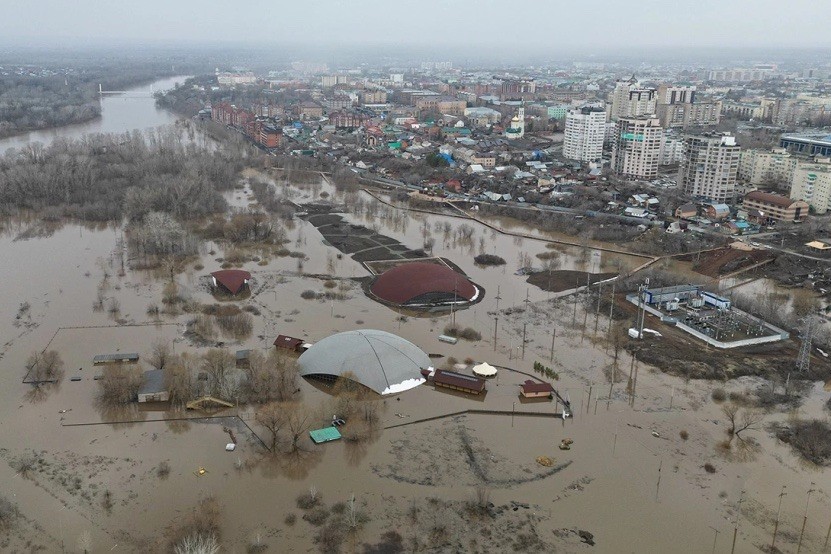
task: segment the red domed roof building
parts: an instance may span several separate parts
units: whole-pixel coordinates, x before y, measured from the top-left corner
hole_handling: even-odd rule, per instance
[[[402,264],[392,268],[379,275],[370,287],[370,293],[383,302],[410,307],[422,307],[454,304],[467,304],[479,300],[483,291],[464,275],[444,265],[425,262],[412,262]]]

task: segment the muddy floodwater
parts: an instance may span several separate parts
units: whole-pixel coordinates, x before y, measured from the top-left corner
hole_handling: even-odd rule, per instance
[[[476,360],[528,372],[537,360],[559,372],[555,387],[572,401],[574,419],[553,419],[554,403],[523,403],[516,394],[526,375],[502,369],[481,400],[423,387],[385,400],[381,415],[385,427],[375,439],[363,444],[339,442],[313,447],[297,461],[262,461],[263,449],[249,410],[228,410],[225,418],[178,420],[184,414],[129,408],[113,412],[98,405],[94,354],[135,351],[145,358],[156,339],[170,340],[177,352],[201,352],[184,337],[187,314],[151,322],[146,306],[160,303],[163,283],[150,272],[120,267],[120,227],[67,224],[44,236],[28,231],[33,223],[6,221],[0,239],[1,314],[0,473],[5,493],[27,518],[7,545],[18,549],[30,539],[50,552],[71,551],[86,536],[97,551],[149,552],[163,549],[162,534],[202,499],[214,495],[221,505],[223,551],[242,552],[258,539],[274,552],[315,551],[315,527],[302,519],[294,498],[313,486],[327,503],[345,502],[353,495],[369,516],[356,541],[375,544],[383,533],[395,528],[403,537],[424,536],[429,509],[446,515],[451,539],[431,551],[511,551],[519,547],[512,537],[534,532],[542,542],[564,552],[712,552],[729,552],[741,498],[736,552],[755,552],[770,541],[779,492],[786,485],[778,547],[794,550],[804,513],[806,492],[813,485],[803,551],[820,551],[831,515],[827,471],[802,465],[788,448],[762,429],[754,432],[760,450],[747,459],[727,459],[715,447],[724,437],[723,413],[710,399],[711,383],[679,380],[638,364],[634,399],[627,393],[625,381],[609,385],[603,370],[613,362],[606,334],[608,319],[527,284],[515,271],[547,249],[544,242],[507,236],[461,218],[411,213],[401,219],[392,210],[374,215],[344,213],[346,220],[371,227],[413,249],[423,247],[426,228],[435,239],[432,255],[450,258],[488,292],[481,304],[454,314],[459,324],[477,329],[484,339],[450,345],[436,340],[451,316],[399,319],[396,312],[366,298],[352,278],[369,274],[361,264],[325,245],[316,229],[305,220],[293,220],[286,247],[305,252],[305,259],[269,256],[243,266],[254,276],[250,303],[260,310],[250,339],[225,344],[229,349],[267,348],[280,332],[315,342],[335,332],[372,327],[400,334],[430,353]],[[36,398],[21,380],[28,354],[48,348],[60,351],[67,373],[61,385]],[[558,245],[560,268],[595,272],[636,266],[641,258]],[[484,482],[495,507],[505,507],[489,524],[502,532],[489,540],[469,537],[465,520],[458,518]],[[208,243],[201,257],[202,271],[190,267],[176,279],[182,290],[200,303],[213,302],[204,280],[226,254],[219,244]],[[303,300],[303,290],[324,291],[322,275],[332,273],[346,300]],[[507,265],[487,269],[472,263],[481,237],[488,251],[505,257]],[[827,393],[817,384],[798,414],[821,416]],[[293,188],[294,202],[318,198],[326,182]],[[34,451],[43,462],[25,478],[15,469],[19,460]],[[303,399],[311,405],[325,401],[327,393],[303,382]],[[118,302],[119,313],[93,309],[99,291]],[[473,245],[453,239],[460,224],[473,226]],[[247,187],[228,194],[232,204],[242,207],[251,201]],[[238,450],[226,453],[226,427],[237,433]],[[754,383],[739,380],[722,386],[741,392]],[[595,546],[581,542],[578,531],[591,532]],[[539,455],[552,458],[550,470],[535,462]],[[556,447],[564,437],[575,441],[569,451]],[[421,506],[421,519],[407,516],[412,505]],[[631,359],[623,353],[619,367],[628,373]],[[766,421],[785,420],[794,414],[769,414]],[[156,468],[169,463],[170,473],[162,479]],[[112,508],[103,509],[103,494],[112,496]],[[285,523],[288,514],[299,516],[294,524]],[[527,332],[524,358],[520,339]]]
[[[49,552],[74,551],[88,539],[92,552],[164,552],[163,533],[203,498],[214,496],[220,503],[223,552],[243,552],[258,540],[274,552],[315,552],[317,528],[304,519],[294,499],[314,486],[328,506],[354,497],[369,518],[347,551],[363,552],[360,543],[377,544],[385,531],[396,530],[405,542],[420,536],[423,551],[444,552],[713,552],[729,552],[738,515],[736,552],[757,552],[770,543],[780,491],[786,486],[777,546],[787,553],[796,549],[809,487],[813,488],[802,551],[820,552],[831,517],[828,471],[808,466],[762,427],[752,432],[760,448],[746,457],[724,457],[715,446],[725,438],[724,414],[709,397],[714,384],[674,378],[620,354],[619,369],[636,377],[633,395],[626,390],[626,379],[610,384],[604,372],[613,362],[608,316],[571,302],[573,297],[546,293],[514,273],[522,266],[542,264],[536,254],[555,251],[559,269],[598,273],[632,269],[644,258],[567,245],[546,248],[546,242],[503,234],[467,219],[409,212],[383,205],[342,216],[416,249],[433,237],[432,255],[451,259],[488,292],[482,302],[453,315],[402,319],[397,312],[367,298],[352,278],[369,275],[361,264],[324,243],[319,232],[309,222],[295,218],[289,227],[287,249],[304,252],[305,258],[279,257],[267,252],[242,267],[252,273],[251,297],[237,304],[257,307],[253,331],[247,340],[224,339],[227,349],[269,348],[278,333],[315,341],[339,331],[371,327],[399,334],[446,364],[447,359],[485,361],[503,368],[487,385],[487,395],[475,399],[426,386],[384,400],[381,412],[383,430],[372,441],[311,446],[298,460],[263,460],[263,447],[249,408],[228,410],[215,419],[181,419],[185,414],[128,407],[113,411],[98,404],[94,354],[134,351],[146,359],[155,340],[171,341],[176,352],[203,352],[184,336],[189,314],[150,319],[146,307],[161,302],[164,281],[152,273],[121,266],[121,227],[69,224],[40,233],[31,232],[32,222],[5,222],[0,237],[0,379],[0,478],[5,496],[15,502],[25,517],[2,549],[24,551],[27,540]],[[554,402],[521,402],[517,389],[539,361],[560,374],[553,386],[572,402],[573,419],[554,419]],[[183,294],[201,303],[214,302],[204,276],[219,268],[226,253],[220,244],[208,243],[199,259],[175,278]],[[22,381],[27,356],[47,348],[59,351],[67,369],[63,382],[38,396]],[[378,202],[362,191],[346,197],[325,181],[291,186],[284,192],[299,204],[319,199],[323,191],[333,203]],[[815,383],[804,404],[792,413],[768,413],[764,425],[796,416],[824,418],[828,393]],[[480,332],[483,340],[449,345],[436,339],[451,318]],[[483,485],[495,510],[483,522],[473,523],[464,514]],[[304,290],[324,291],[325,274],[334,277],[344,300],[302,299]],[[505,266],[481,267],[472,262],[483,242],[485,251],[506,258]],[[301,382],[303,401],[314,406],[329,398],[320,388]],[[248,187],[227,194],[231,205],[245,207],[254,200]],[[24,477],[17,469],[19,460],[35,452],[41,462]],[[729,391],[743,391],[759,383],[747,378],[719,384]],[[440,520],[446,523],[441,546],[429,547]],[[107,307],[117,300],[118,311],[94,308],[101,290]],[[225,452],[229,428],[238,439],[237,451]],[[458,240],[461,225],[473,227],[471,240]],[[478,525],[495,530],[490,536],[469,532]],[[570,451],[557,448],[565,437],[573,440]],[[580,531],[592,534],[594,547],[581,540]],[[169,475],[159,477],[161,462],[169,464]],[[553,459],[553,466],[539,465],[541,455]],[[512,231],[534,232],[510,221]]]

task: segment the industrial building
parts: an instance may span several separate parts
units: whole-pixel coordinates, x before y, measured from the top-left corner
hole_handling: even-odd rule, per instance
[[[646,288],[639,292],[627,295],[627,300],[636,305],[644,312],[659,317],[662,323],[674,326],[718,348],[731,348],[779,341],[789,338],[787,332],[734,307],[730,299],[704,289],[697,285],[687,284],[657,288]],[[636,330],[629,330],[636,338],[639,334]]]

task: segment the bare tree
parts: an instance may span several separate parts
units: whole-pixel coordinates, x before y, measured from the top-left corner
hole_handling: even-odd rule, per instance
[[[722,412],[727,419],[728,425],[727,433],[732,441],[733,436],[742,441],[745,441],[741,436],[742,432],[750,430],[756,430],[764,415],[759,410],[744,409],[740,407],[733,401],[722,406]]]
[[[134,401],[142,382],[142,374],[140,368],[135,365],[118,363],[104,368],[102,378],[98,381],[100,388],[100,395],[101,399],[105,404],[112,405],[126,404]]]
[[[181,405],[190,400],[193,396],[195,385],[194,377],[196,360],[186,354],[179,356],[174,355],[169,358],[164,365],[163,369],[165,386],[169,394],[169,399],[172,405]]]
[[[152,346],[151,354],[149,358],[149,362],[152,367],[156,369],[164,369],[171,358],[173,354],[171,344],[168,342],[161,339],[157,339]]]
[[[26,364],[28,380],[35,383],[49,381],[59,381],[63,376],[63,370],[64,364],[58,352],[53,350],[49,350],[41,353],[37,352],[32,353],[28,359]]]
[[[235,363],[235,358],[227,349],[211,349],[202,356],[202,369],[208,374],[208,391],[210,395],[220,398],[235,398],[237,394],[237,385]]]
[[[270,448],[272,453],[276,453],[280,432],[286,424],[286,410],[283,404],[274,402],[265,405],[258,409],[255,415],[256,422],[266,428],[271,435],[271,444]]]

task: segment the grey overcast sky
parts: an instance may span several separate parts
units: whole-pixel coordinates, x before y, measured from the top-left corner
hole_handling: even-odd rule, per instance
[[[0,36],[2,41],[20,46],[42,44],[58,46],[77,42],[221,42],[337,44],[426,44],[449,47],[503,44],[511,48],[593,48],[658,46],[735,47],[831,47],[831,0],[417,0],[410,2],[387,0],[41,0],[0,0]]]

